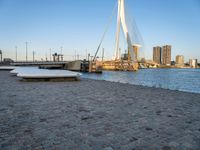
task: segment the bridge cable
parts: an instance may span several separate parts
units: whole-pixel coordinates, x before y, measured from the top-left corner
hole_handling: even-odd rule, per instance
[[[118,2],[117,2],[113,9],[111,16],[109,17],[108,24],[107,24],[104,32],[99,44],[94,57],[93,59],[93,63],[94,62],[96,58],[98,53],[103,41],[108,30],[111,24],[113,17],[115,13],[116,7],[118,6]]]

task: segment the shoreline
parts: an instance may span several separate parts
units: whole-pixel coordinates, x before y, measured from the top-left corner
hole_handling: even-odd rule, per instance
[[[123,82],[119,81],[114,81],[102,79],[96,79],[88,77],[82,77],[83,80],[83,78],[88,79],[97,80],[106,81],[120,83],[133,85],[137,85],[147,87],[159,89],[159,88],[168,90],[177,91],[189,93],[200,94],[200,92],[198,89],[197,91],[190,89],[183,89],[179,87],[177,88],[172,88],[168,87],[170,88],[165,87],[165,84],[164,86],[160,85],[156,86],[158,85],[146,85],[138,84],[130,83],[126,83],[122,81]],[[140,69],[143,70],[156,70],[154,69],[158,70],[167,69],[184,70],[186,69],[195,70],[199,70],[200,68],[148,68],[144,69]],[[0,71],[8,71],[9,68],[5,69],[5,70],[1,68],[0,67]],[[110,72],[114,72],[111,70],[105,70],[103,71]],[[115,71],[118,72],[122,72],[120,71]],[[7,66],[2,66],[5,67]]]
[[[88,79],[84,79],[80,81],[70,82],[20,82],[17,77],[12,77],[8,71],[0,71],[0,122],[0,149],[73,149],[94,150],[98,149],[103,150],[124,150],[153,149],[157,150],[190,149],[198,150],[200,146],[200,94],[196,94],[184,92],[168,90],[160,88],[159,89],[138,85],[134,85],[107,81]]]
[[[200,95],[200,93],[187,91],[176,90],[170,89],[159,87],[151,86],[153,87],[149,86],[141,85],[137,84],[139,85],[136,84],[126,83],[114,81],[102,80],[87,78],[83,77],[82,79],[84,80],[88,80],[88,81],[92,80],[99,81],[108,82],[121,84],[126,85],[135,86],[147,88],[157,89],[162,90],[166,90],[171,91],[184,93],[189,94],[195,94]]]

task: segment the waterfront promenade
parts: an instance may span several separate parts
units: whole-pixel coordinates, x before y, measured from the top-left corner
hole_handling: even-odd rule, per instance
[[[33,149],[58,150],[62,149],[71,150],[156,150],[200,150],[200,94],[196,94],[173,91],[156,88],[149,88],[140,86],[84,79],[76,82],[21,82],[15,77],[11,76],[9,72],[0,70],[0,149],[4,150],[11,149]]]

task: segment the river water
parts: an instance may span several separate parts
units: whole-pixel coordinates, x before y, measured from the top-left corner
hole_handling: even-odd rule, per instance
[[[83,76],[85,78],[100,80],[112,81],[114,82],[127,83],[135,85],[141,85],[151,87],[161,88],[175,90],[183,91],[187,92],[198,93],[200,94],[200,69],[142,69],[136,72],[131,72],[111,71],[104,71],[103,74],[94,74],[84,73]]]

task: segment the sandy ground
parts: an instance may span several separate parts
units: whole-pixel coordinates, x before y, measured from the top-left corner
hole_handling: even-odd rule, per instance
[[[17,77],[12,77],[7,71],[0,71],[0,149],[44,149],[48,150],[55,149],[78,150],[141,150],[145,149],[150,150],[200,150],[200,94],[195,94],[159,89],[102,81],[88,80],[84,79],[76,82],[20,82]]]

